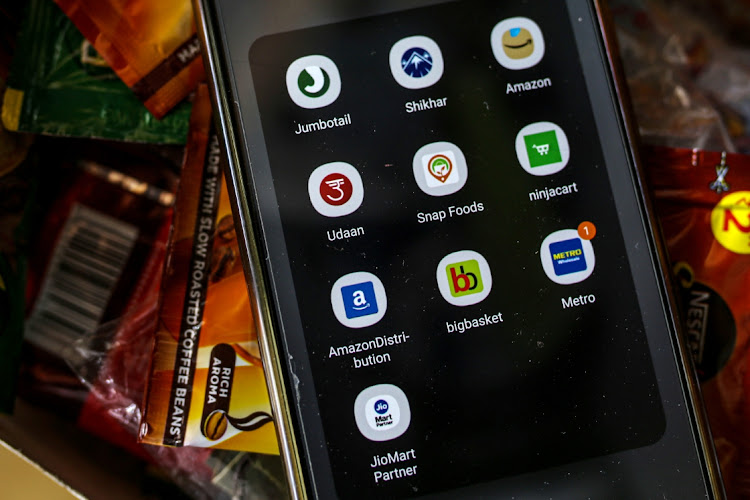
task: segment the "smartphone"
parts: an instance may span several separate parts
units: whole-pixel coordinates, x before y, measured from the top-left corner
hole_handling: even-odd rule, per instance
[[[685,348],[678,333],[636,161],[601,5],[593,0],[442,1],[416,0],[345,1],[341,0],[198,0],[196,4],[223,142],[228,152],[228,174],[284,461],[294,498],[721,498],[722,488]]]

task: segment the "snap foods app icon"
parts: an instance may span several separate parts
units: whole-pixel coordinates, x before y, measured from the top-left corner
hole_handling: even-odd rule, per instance
[[[463,250],[446,255],[437,266],[436,277],[439,290],[444,299],[451,304],[459,306],[465,306],[479,303],[489,295],[492,285],[492,278],[489,266],[485,258],[479,253],[468,250]]]
[[[525,69],[534,66],[542,59],[545,49],[543,35],[538,25],[530,19],[523,17],[514,17],[502,21],[495,26],[491,33],[491,45],[495,58],[503,67],[513,70]]]
[[[436,142],[424,146],[417,151],[413,159],[413,171],[416,182],[422,191],[431,196],[445,196],[456,192],[463,187],[467,179],[468,171],[465,158],[462,151],[454,144],[447,142]]]
[[[288,92],[294,103],[303,108],[312,109],[324,107],[334,102],[339,96],[341,89],[341,81],[338,69],[333,60],[321,55],[310,55],[295,60],[288,68],[286,74],[286,83]]]
[[[392,74],[397,83],[406,88],[417,89],[428,87],[438,82],[443,74],[444,64],[440,47],[431,39],[424,36],[411,36],[400,40],[392,46],[389,56],[389,63]]]
[[[570,156],[569,144],[565,132],[556,124],[549,122],[538,122],[526,126],[520,130],[517,135],[515,144],[518,161],[523,168],[529,173],[536,176],[550,175],[558,172],[564,168],[568,163]]]
[[[400,436],[408,429],[411,418],[410,406],[407,397],[399,387],[391,384],[380,384],[363,389],[355,400],[354,409],[355,421],[359,430],[363,436],[372,441],[386,441],[394,439]]]
[[[571,284],[583,281],[592,274],[595,264],[595,257],[593,247],[590,240],[581,238],[579,231],[572,229],[565,229],[553,233],[547,236],[543,242],[540,251],[542,266],[549,279],[558,284]]]
[[[386,292],[382,283],[378,277],[368,272],[355,272],[343,276],[334,283],[331,292],[331,302],[334,314],[340,323],[350,328],[361,328],[373,325],[384,317],[387,306]]]
[[[321,214],[328,217],[338,217],[350,214],[359,208],[363,200],[364,191],[361,178],[357,170],[350,164],[343,162],[333,162],[319,166],[313,171],[308,180],[308,193],[313,207]]]

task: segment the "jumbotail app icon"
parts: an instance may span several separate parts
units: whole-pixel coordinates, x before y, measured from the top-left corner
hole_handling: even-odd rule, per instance
[[[431,39],[424,36],[411,36],[400,40],[392,46],[389,56],[389,63],[392,74],[397,83],[406,88],[413,89],[426,88],[438,82],[443,74],[444,64],[440,47]]]
[[[568,229],[555,232],[547,236],[543,242],[540,251],[540,255],[543,268],[549,279],[558,284],[571,284],[583,281],[592,274],[595,264],[595,255],[591,241],[582,238],[577,230]]]
[[[340,323],[350,328],[361,328],[373,325],[383,318],[387,307],[387,300],[384,286],[378,277],[368,272],[355,272],[343,276],[336,281],[331,290],[331,302],[334,314]]]
[[[502,21],[495,26],[491,33],[491,46],[496,59],[504,68],[515,70],[525,69],[533,66],[540,62],[545,52],[544,38],[538,25],[530,19],[523,17],[516,17]]]
[[[354,414],[357,427],[364,437],[373,441],[386,441],[394,439],[402,435],[409,427],[411,415],[408,399],[400,388],[391,384],[379,384],[367,388],[358,395],[354,404]]]
[[[314,109],[326,106],[332,103],[338,98],[341,88],[340,74],[336,65],[331,59],[321,55],[310,55],[296,60],[288,67],[286,75],[286,83],[288,92],[291,98],[298,106],[309,109]]]
[[[521,129],[517,135],[515,144],[517,156],[520,165],[529,173],[536,176],[550,175],[558,172],[567,166],[570,156],[570,149],[566,134],[558,125],[550,122],[536,122]]]
[[[481,302],[489,295],[492,285],[492,275],[486,259],[478,253],[470,250],[464,250],[449,254],[442,259],[438,265],[436,276],[439,290],[444,299],[453,305],[462,306],[472,305]]]

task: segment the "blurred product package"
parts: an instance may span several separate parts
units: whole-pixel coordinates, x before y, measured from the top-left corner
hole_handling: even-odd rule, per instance
[[[2,106],[2,121],[7,130],[74,137],[88,137],[161,144],[185,144],[190,110],[189,102],[180,103],[165,119],[157,120],[120,79],[62,11],[49,0],[29,0],[24,20],[17,40]]]
[[[120,78],[156,118],[162,118],[178,103],[191,93],[204,76],[199,40],[195,28],[191,0],[54,0],[62,9]]]
[[[231,204],[222,173],[222,154],[217,136],[213,131],[211,107],[207,87],[201,85],[198,90],[194,104],[188,145],[175,207],[176,212],[164,279],[159,322],[140,439],[144,443],[174,446],[200,446],[278,454],[278,447],[240,255],[231,212]]]

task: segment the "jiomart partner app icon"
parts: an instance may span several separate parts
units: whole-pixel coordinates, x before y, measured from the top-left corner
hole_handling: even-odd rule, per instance
[[[502,21],[493,28],[490,39],[493,52],[496,59],[503,67],[513,70],[525,69],[533,66],[540,62],[544,54],[545,46],[542,33],[538,25],[530,19],[523,17],[514,17]]]
[[[410,406],[407,397],[399,387],[391,384],[380,384],[363,389],[355,400],[354,409],[355,421],[359,430],[363,436],[372,441],[386,441],[394,439],[400,436],[408,429],[411,418]]]
[[[517,135],[515,144],[518,161],[525,171],[536,176],[544,176],[557,173],[567,166],[570,156],[570,150],[566,133],[557,125],[550,122],[536,122],[522,128]]]
[[[591,275],[595,266],[595,255],[591,241],[580,237],[579,231],[572,229],[566,229],[552,233],[544,239],[540,251],[542,266],[549,279],[556,283],[566,285],[581,282]]]
[[[468,170],[463,152],[454,144],[447,142],[436,142],[424,146],[417,151],[413,159],[413,171],[415,179],[420,189],[427,194],[433,196],[445,196],[456,192],[462,188],[467,180]]]
[[[436,277],[439,290],[444,299],[451,304],[459,306],[465,306],[479,303],[489,295],[492,285],[492,277],[489,265],[484,257],[475,251],[463,250],[446,255],[437,266]]]
[[[288,68],[286,74],[286,83],[288,92],[294,103],[303,108],[312,109],[324,107],[334,102],[339,96],[341,89],[341,81],[338,69],[334,62],[327,57],[320,55],[310,55],[295,60]]]
[[[359,208],[363,200],[364,191],[362,181],[358,171],[350,164],[343,162],[333,162],[319,166],[313,171],[308,180],[308,193],[312,204],[316,211],[327,217],[338,217],[350,214]]]
[[[431,39],[424,36],[411,36],[400,40],[392,46],[389,56],[389,63],[392,74],[397,83],[406,88],[413,89],[419,89],[433,85],[439,81],[443,73],[444,64],[440,47]]]
[[[368,272],[355,272],[343,276],[336,281],[331,290],[331,302],[334,315],[341,324],[350,328],[361,328],[373,325],[384,317],[387,306],[387,299],[384,286],[378,277]]]

